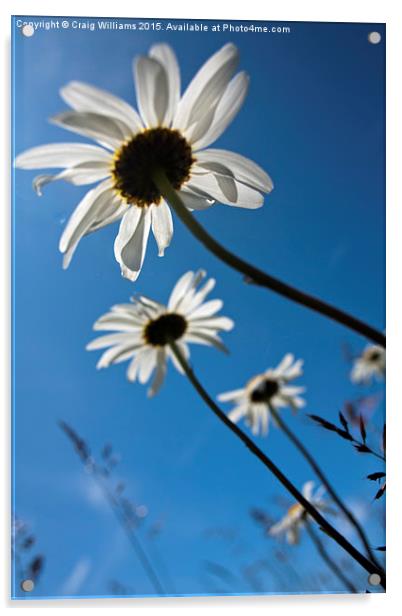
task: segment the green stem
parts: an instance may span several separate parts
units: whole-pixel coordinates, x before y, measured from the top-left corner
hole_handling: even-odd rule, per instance
[[[336,563],[330,556],[326,550],[321,540],[315,532],[312,527],[309,521],[306,519],[305,521],[306,529],[318,552],[324,561],[334,574],[345,586],[350,592],[354,593],[358,593],[357,589],[354,585],[343,573]]]
[[[319,525],[330,536],[353,558],[369,573],[375,573],[379,575],[383,586],[385,589],[385,577],[383,572],[371,562],[351,544],[330,524],[290,481],[275,464],[236,424],[232,422],[218,406],[203,387],[188,364],[177,345],[174,341],[170,341],[170,346],[178,362],[191,383],[199,395],[223,424],[243,442],[246,446],[279,481],[288,491],[302,506],[306,511]]]
[[[278,425],[303,456],[326,488],[328,493],[341,510],[352,525],[356,530],[364,546],[369,559],[380,569],[382,568],[376,559],[363,529],[353,514],[345,505],[332,486],[328,479],[311,454],[297,436],[293,433],[273,406],[269,405],[270,412]]]
[[[161,193],[172,207],[177,215],[195,237],[220,260],[244,275],[254,283],[267,288],[295,302],[313,310],[340,323],[380,345],[385,347],[386,343],[385,335],[362,321],[331,305],[311,295],[305,293],[283,282],[248,263],[225,248],[207,233],[185,206],[180,196],[173,188],[162,170],[156,170],[153,175],[153,180]]]

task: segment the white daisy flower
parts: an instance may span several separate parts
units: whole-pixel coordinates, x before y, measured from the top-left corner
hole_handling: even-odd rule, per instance
[[[168,343],[174,341],[184,357],[188,360],[189,354],[188,342],[213,346],[222,351],[226,350],[217,332],[230,330],[235,326],[231,319],[216,314],[224,304],[220,299],[204,301],[215,285],[215,280],[211,278],[200,288],[200,284],[205,276],[205,271],[194,272],[189,271],[179,279],[171,293],[167,306],[143,296],[131,298],[132,303],[113,306],[111,310],[96,321],[93,329],[97,331],[113,331],[114,333],[102,336],[87,344],[87,350],[95,350],[107,348],[98,361],[97,368],[105,368],[114,363],[130,360],[126,377],[133,382],[137,380],[142,384],[146,383],[155,370],[153,381],[148,393],[151,396],[157,393],[163,382],[167,367],[167,361],[170,356],[178,371],[184,373]]]
[[[203,210],[218,202],[233,206],[253,209],[262,206],[265,194],[274,188],[270,177],[251,160],[230,151],[208,148],[222,134],[240,110],[248,89],[248,77],[245,72],[235,73],[238,62],[238,49],[232,44],[225,45],[204,64],[181,96],[180,73],[174,52],[168,45],[160,44],[151,47],[147,56],[137,57],[133,63],[138,112],[126,102],[108,92],[82,82],[72,81],[61,89],[61,97],[72,109],[52,118],[52,122],[66,129],[94,140],[100,145],[76,143],[49,144],[29,149],[17,157],[15,165],[22,169],[62,168],[54,175],[41,175],[35,178],[34,186],[39,195],[45,184],[57,180],[65,180],[77,185],[96,184],[84,197],[71,216],[62,235],[59,247],[64,256],[63,267],[67,268],[82,237],[121,219],[120,228],[115,241],[114,251],[123,275],[133,281],[137,279],[143,264],[150,228],[154,234],[161,257],[173,236],[173,223],[170,208],[153,182],[152,175],[156,168],[162,170],[189,210]]]
[[[285,516],[268,530],[268,534],[273,537],[285,534],[287,542],[291,545],[295,545],[299,542],[300,530],[304,527],[307,515],[306,511],[300,503],[297,502],[289,508]],[[303,486],[302,493],[306,500],[309,502],[320,512],[334,513],[327,500],[323,498],[325,491],[322,485],[314,492],[315,481],[308,481]]]
[[[294,361],[294,355],[289,353],[285,355],[281,362],[275,369],[271,369],[250,379],[244,388],[220,394],[217,399],[223,402],[232,402],[235,406],[228,416],[236,424],[240,419],[245,418],[246,423],[255,435],[261,433],[266,435],[268,431],[269,420],[271,413],[271,408],[277,410],[283,407],[290,407],[295,411],[304,406],[305,402],[299,395],[305,391],[304,387],[288,385],[290,381],[295,379],[302,375],[303,360]]]
[[[359,383],[368,384],[374,379],[381,379],[385,377],[386,365],[386,352],[383,347],[376,345],[367,345],[362,354],[354,360],[354,364],[350,375],[352,382]]]

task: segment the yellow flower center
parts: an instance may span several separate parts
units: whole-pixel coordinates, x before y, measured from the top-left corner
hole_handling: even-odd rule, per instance
[[[296,517],[303,511],[303,507],[298,503],[293,504],[288,510],[288,516],[292,517]]]

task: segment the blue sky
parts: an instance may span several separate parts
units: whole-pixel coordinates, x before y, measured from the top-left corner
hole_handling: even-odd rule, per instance
[[[218,280],[214,295],[225,300],[224,313],[234,319],[237,327],[224,337],[231,354],[227,357],[210,348],[192,347],[192,364],[211,395],[241,386],[250,376],[278,363],[286,351],[305,359],[306,412],[319,414],[334,422],[345,400],[379,392],[381,400],[373,419],[374,427],[382,428],[384,408],[382,386],[358,387],[349,382],[350,365],[344,358],[345,345],[358,354],[367,342],[344,328],[263,289],[245,285],[239,275],[215,259],[175,220],[174,239],[162,260],[151,238],[143,271],[135,285],[122,278],[112,252],[116,225],[83,239],[68,271],[62,270],[58,243],[62,228],[86,189],[56,182],[39,199],[31,188],[34,172],[14,172],[14,506],[17,514],[29,523],[38,540],[36,549],[45,555],[45,569],[33,596],[106,596],[113,579],[145,596],[153,591],[115,519],[56,423],[63,418],[89,441],[94,455],[109,441],[122,458],[114,474],[127,483],[127,496],[150,511],[140,533],[167,587],[166,568],[179,594],[196,594],[220,591],[242,593],[253,592],[243,573],[252,563],[266,559],[272,564],[277,543],[264,537],[249,515],[251,506],[263,507],[275,518],[284,513],[276,499],[289,499],[284,490],[207,409],[184,379],[171,368],[161,393],[150,401],[143,386],[127,383],[123,365],[97,372],[95,354],[84,351],[95,319],[115,303],[124,302],[136,291],[165,302],[176,279],[188,269],[204,268]],[[135,105],[131,60],[158,40],[171,44],[177,53],[184,85],[213,52],[230,40],[240,48],[240,67],[251,75],[250,91],[241,112],[215,145],[250,157],[270,173],[276,187],[260,210],[250,211],[219,205],[197,215],[199,221],[225,245],[267,271],[350,312],[378,328],[385,329],[384,85],[385,79],[385,29],[383,25],[292,23],[290,34],[247,34],[44,30],[27,39],[16,29],[13,43],[14,109],[14,152],[49,142],[86,141],[47,123],[47,118],[66,108],[57,91],[72,78],[107,89]],[[375,460],[359,455],[347,444],[313,426],[302,411],[296,418],[284,411],[289,424],[310,447],[346,501],[365,519],[373,546],[384,544],[384,531],[379,521],[384,503],[371,503],[375,488],[364,476],[379,469]],[[277,429],[257,441],[299,487],[312,476],[310,470]],[[311,575],[326,569],[306,539],[290,553],[294,568],[307,560]],[[261,591],[276,592],[288,590],[288,572],[279,579],[264,569]],[[207,561],[222,565],[237,577],[229,584],[207,574]],[[148,540],[147,529],[159,521],[163,527],[158,539]],[[384,36],[380,45],[369,45],[367,35],[374,29]],[[324,585],[326,591],[340,591],[339,582],[329,575]],[[351,560],[326,542],[337,562]],[[366,588],[366,574],[353,567],[361,588]],[[307,575],[303,591],[313,590],[312,577]]]

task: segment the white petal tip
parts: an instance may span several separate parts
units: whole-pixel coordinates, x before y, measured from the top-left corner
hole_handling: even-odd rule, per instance
[[[123,266],[121,268],[121,273],[122,277],[132,282],[136,281],[140,273],[139,271],[137,272],[132,271],[127,268]]]

